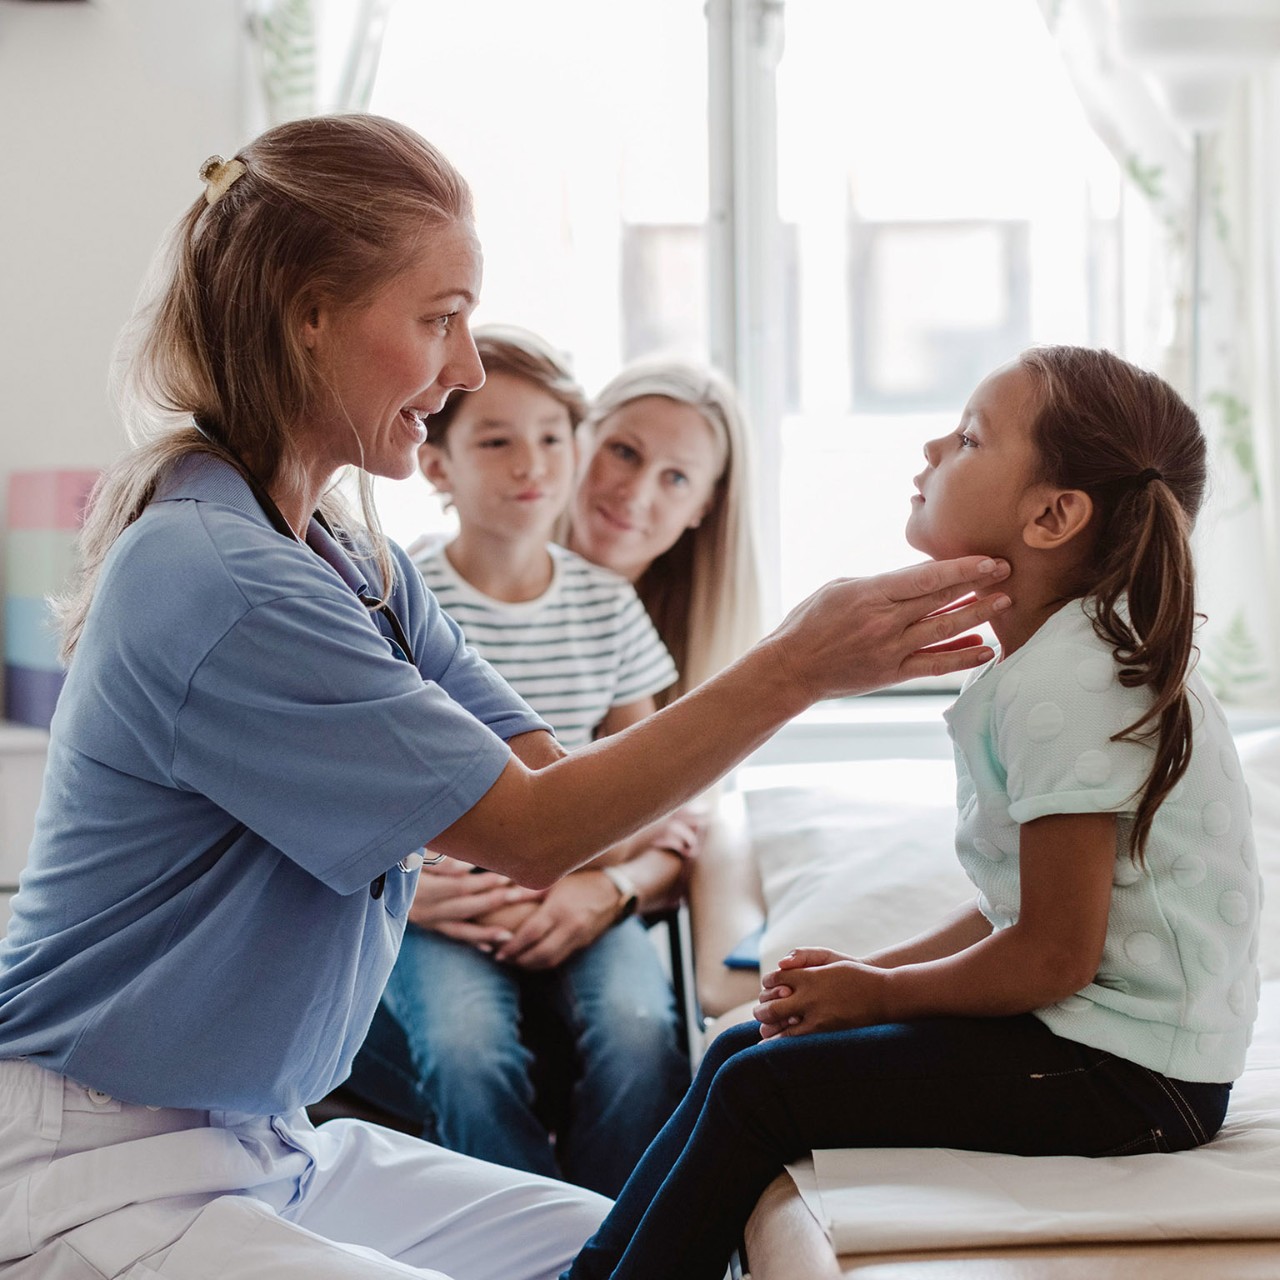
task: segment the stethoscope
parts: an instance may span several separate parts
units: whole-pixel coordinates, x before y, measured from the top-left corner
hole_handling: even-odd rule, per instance
[[[192,424],[198,433],[233,461],[272,527],[295,543],[302,541],[265,488],[238,455],[203,424],[193,417]],[[371,614],[380,613],[388,622],[399,657],[405,661],[411,661],[412,647],[399,618],[388,602],[366,593],[355,592],[357,598]],[[402,873],[413,873],[425,865],[434,865],[443,860],[444,854],[427,857],[424,850],[418,850],[399,859],[397,866]],[[384,871],[370,883],[370,896],[378,900],[384,892],[387,875]],[[328,519],[317,509],[312,517],[331,539],[339,541]]]

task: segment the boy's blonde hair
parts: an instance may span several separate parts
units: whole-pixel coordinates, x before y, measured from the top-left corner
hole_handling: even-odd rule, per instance
[[[598,427],[623,406],[647,397],[661,397],[693,408],[708,422],[720,447],[723,464],[708,510],[698,526],[685,530],[674,545],[654,560],[635,582],[636,589],[678,669],[678,681],[657,699],[662,706],[716,674],[756,642],[761,632],[759,575],[751,513],[753,453],[739,399],[731,383],[715,369],[677,360],[653,359],[634,362],[612,379],[594,400],[580,430],[588,454]]]

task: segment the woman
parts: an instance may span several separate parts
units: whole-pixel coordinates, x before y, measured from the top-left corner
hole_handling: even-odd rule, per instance
[[[619,373],[600,393],[578,432],[584,461],[570,516],[567,545],[589,560],[614,570],[633,583],[676,664],[680,677],[658,700],[663,706],[728,665],[758,639],[760,624],[757,562],[750,519],[752,463],[749,437],[734,387],[715,370],[682,362],[656,359],[638,362]]]
[[[685,859],[697,845],[698,816],[690,809],[643,833],[608,871],[593,865],[563,878],[539,900],[493,906],[496,897],[525,893],[506,878],[449,859],[423,870],[396,966],[345,1091],[395,1116],[420,1135],[471,1155],[568,1180],[613,1198],[690,1083],[670,984],[634,910],[649,912],[678,901]],[[746,513],[750,473],[748,439],[733,387],[718,373],[679,361],[646,361],[629,367],[609,382],[579,427],[581,461],[567,540],[571,550],[630,579],[661,626],[666,646],[704,679],[746,649],[758,635],[756,564]],[[431,424],[432,439],[446,440],[452,420],[471,411],[514,431],[520,403],[475,402],[502,394],[512,377],[552,398],[576,425],[584,413],[570,372],[550,348],[517,330],[493,328],[476,338],[490,380],[480,393],[456,393]],[[455,990],[465,988],[470,1015],[462,1028],[454,1015]],[[438,580],[438,552],[418,565]],[[470,513],[458,508],[464,531]],[[534,399],[542,413],[554,404]]]
[[[35,837],[0,957],[0,1260],[36,1275],[291,1277],[554,1276],[601,1217],[603,1199],[351,1121],[312,1129],[301,1107],[346,1076],[394,959],[424,845],[539,888],[688,800],[815,699],[971,665],[991,652],[953,636],[993,615],[990,602],[939,612],[951,597],[1002,578],[1006,567],[975,558],[826,587],[729,671],[635,727],[569,757],[433,606],[401,552],[339,511],[329,489],[343,466],[398,479],[413,473],[425,416],[482,376],[467,324],[481,285],[468,188],[444,158],[409,129],[371,116],[292,121],[201,171],[206,189],[178,223],[155,302],[145,311],[130,384],[161,420],[101,486],[86,526],[84,582],[63,615],[69,671],[53,724]]]

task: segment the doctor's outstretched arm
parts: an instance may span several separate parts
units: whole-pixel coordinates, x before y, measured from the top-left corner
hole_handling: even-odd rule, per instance
[[[1009,573],[1006,564],[977,556],[952,561],[930,562],[876,577],[832,581],[801,604],[775,630],[730,667],[660,711],[623,731],[562,757],[544,734],[513,741],[513,757],[490,790],[465,814],[430,842],[433,849],[505,873],[526,886],[544,887],[609,846],[704,791],[796,715],[821,699],[866,692],[911,678],[960,671],[991,659],[992,651],[967,632],[1008,606],[1008,597],[993,588]],[[975,591],[975,597],[955,608],[952,602]]]

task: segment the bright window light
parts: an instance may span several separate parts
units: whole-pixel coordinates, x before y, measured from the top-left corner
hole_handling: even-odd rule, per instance
[[[762,480],[776,487],[782,518],[775,595],[784,609],[831,576],[868,573],[919,559],[901,536],[924,440],[950,427],[971,390],[985,374],[1034,342],[1069,342],[1124,347],[1121,279],[1127,272],[1119,169],[1089,129],[1035,0],[789,0],[776,82],[779,221],[785,339],[774,353],[785,400],[781,421],[753,424],[780,442],[781,467]],[[601,3],[595,0],[473,0],[463,5],[403,0],[392,9],[371,108],[410,123],[443,149],[473,185],[485,262],[484,299],[475,319],[525,324],[570,353],[588,393],[594,393],[626,360],[658,351],[707,358],[708,44],[704,5],[696,0]],[[421,480],[379,485],[379,506],[388,534],[404,542],[450,523]]]

